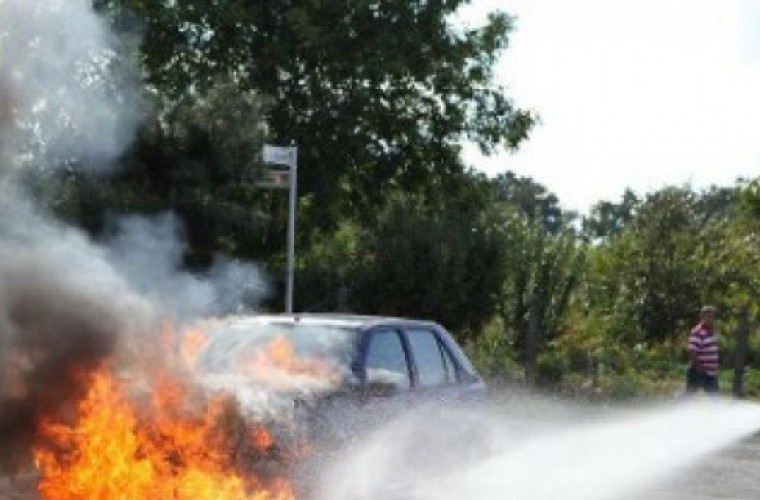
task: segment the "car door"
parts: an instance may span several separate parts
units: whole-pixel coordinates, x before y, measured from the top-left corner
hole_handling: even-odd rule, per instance
[[[408,358],[407,349],[399,329],[390,327],[377,327],[368,332],[364,352],[363,370],[364,392],[367,397],[373,398],[378,397],[383,398],[403,395],[409,391],[412,385],[412,375]]]
[[[410,404],[410,391],[412,387],[412,374],[407,349],[400,329],[393,327],[383,326],[373,328],[367,332],[362,351],[361,369],[362,385],[360,396],[362,403],[362,421],[370,425],[387,421],[395,416]]]
[[[433,329],[420,326],[409,326],[404,329],[412,362],[413,383],[418,396],[427,399],[447,399],[456,396],[457,369],[453,360]]]
[[[473,392],[466,380],[466,374],[458,364],[437,330],[431,327],[421,326],[409,326],[404,329],[412,361],[413,381],[415,391],[419,392],[421,397],[428,399],[457,401],[469,399]]]
[[[409,396],[412,385],[412,375],[406,347],[400,329],[388,326],[378,326],[362,332],[355,360],[352,366],[352,372],[358,383],[353,388],[335,398],[319,400],[311,425],[316,438],[336,443],[349,441],[394,417],[409,404]]]

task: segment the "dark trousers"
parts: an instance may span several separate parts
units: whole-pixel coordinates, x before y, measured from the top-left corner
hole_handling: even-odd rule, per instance
[[[686,383],[686,392],[691,393],[697,392],[699,389],[703,389],[707,393],[718,393],[719,388],[718,383],[718,379],[716,375],[709,375],[703,372],[699,372],[692,366],[687,370]]]

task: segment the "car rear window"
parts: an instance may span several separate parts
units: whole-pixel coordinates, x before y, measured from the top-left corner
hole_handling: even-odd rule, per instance
[[[356,351],[356,333],[352,328],[298,323],[255,323],[243,322],[228,325],[214,332],[199,358],[199,368],[211,372],[248,372],[258,369],[282,370],[292,373],[302,372],[314,376],[332,376],[349,373]]]

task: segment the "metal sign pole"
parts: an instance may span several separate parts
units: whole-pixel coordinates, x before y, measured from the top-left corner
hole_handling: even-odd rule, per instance
[[[294,152],[290,168],[289,211],[288,227],[287,254],[287,270],[286,303],[286,313],[293,313],[294,269],[294,250],[295,228],[296,203],[297,193],[297,160],[296,155]]]
[[[294,275],[294,248],[297,193],[297,147],[283,147],[268,145],[264,145],[263,158],[266,163],[285,165],[289,166],[289,207],[287,237],[287,266],[285,308],[286,313],[293,313]],[[259,184],[263,187],[284,188],[283,177],[275,172],[271,171],[269,177],[265,182]]]

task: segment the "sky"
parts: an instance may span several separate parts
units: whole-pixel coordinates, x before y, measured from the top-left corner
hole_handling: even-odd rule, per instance
[[[668,185],[689,185],[698,190],[713,185],[733,185],[737,178],[760,177],[760,0],[474,0],[461,14],[461,21],[475,27],[489,11],[501,9],[516,17],[516,28],[495,72],[518,106],[537,112],[541,121],[516,153],[504,152],[485,159],[472,147],[465,147],[465,161],[492,176],[510,170],[538,181],[558,196],[563,207],[584,213],[599,200],[619,201],[626,187],[642,195]]]

